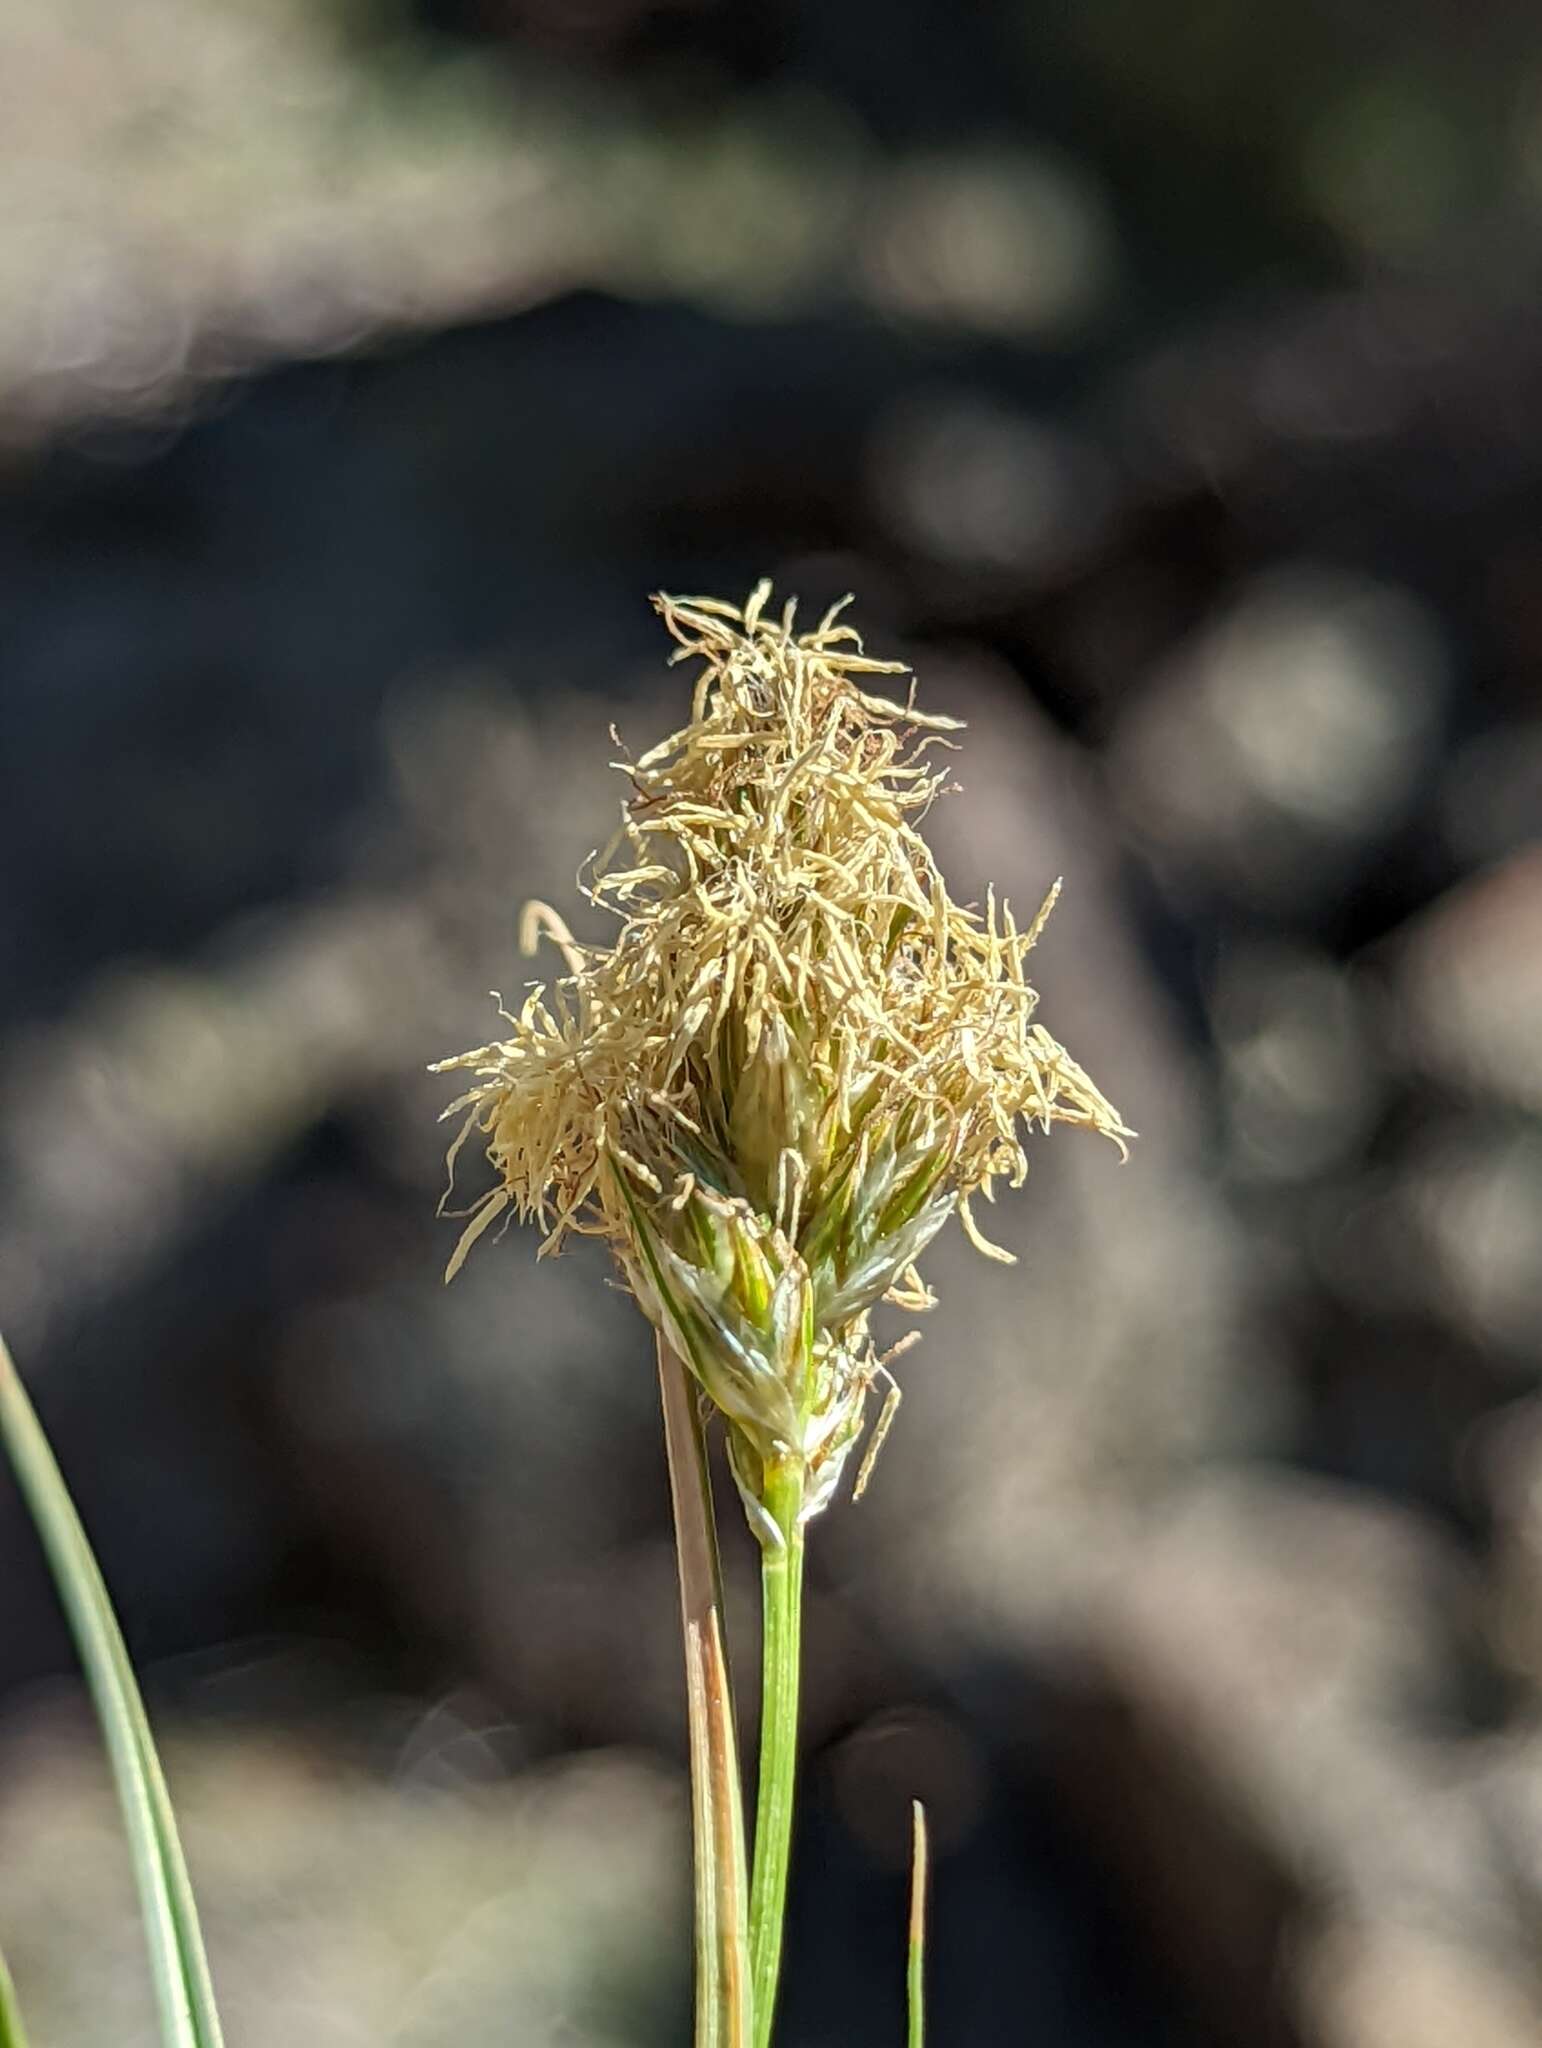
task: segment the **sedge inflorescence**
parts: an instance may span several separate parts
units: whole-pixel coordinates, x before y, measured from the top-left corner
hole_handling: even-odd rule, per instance
[[[472,1210],[449,1269],[507,1211],[544,1227],[546,1252],[574,1231],[606,1237],[639,1303],[724,1417],[733,1470],[753,1525],[768,1544],[782,1539],[765,1505],[770,1474],[793,1469],[801,1520],[829,1501],[882,1367],[867,1328],[880,1298],[917,1310],[932,1304],[915,1262],[952,1213],[987,1256],[1007,1257],[978,1231],[970,1198],[1026,1176],[1025,1131],[1068,1122],[1123,1143],[1129,1133],[1110,1103],[1041,1024],[1024,968],[1059,886],[1025,927],[990,893],[983,911],[955,904],[917,826],[943,788],[954,722],[868,689],[873,678],[908,674],[902,664],[871,659],[836,606],[813,631],[796,635],[793,604],[773,614],[764,582],[741,608],[709,599],[654,599],[682,659],[700,661],[690,721],[639,759],[616,764],[632,786],[620,832],[583,893],[621,921],[611,946],[580,945],[546,905],[526,909],[525,940],[553,939],[568,971],[530,992],[502,1039],[441,1063],[477,1077],[445,1115],[464,1115],[450,1161],[473,1132],[482,1135],[497,1183]]]

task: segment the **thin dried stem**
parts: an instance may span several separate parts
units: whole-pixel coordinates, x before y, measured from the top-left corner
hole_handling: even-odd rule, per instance
[[[675,1525],[685,1660],[692,1787],[696,1979],[695,2048],[750,2048],[751,2025],[746,1868],[741,1787],[729,1670],[726,1653],[721,1578],[705,1446],[694,1383],[672,1349],[658,1340],[659,1378]]]

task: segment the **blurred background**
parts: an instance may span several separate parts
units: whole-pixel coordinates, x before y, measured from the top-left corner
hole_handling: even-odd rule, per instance
[[[665,1485],[646,1326],[583,1253],[537,1266],[528,1235],[483,1247],[446,1291],[438,1056],[492,1036],[527,893],[559,901],[616,814],[610,722],[635,750],[679,721],[651,589],[742,596],[762,573],[815,609],[849,588],[872,646],[916,663],[926,703],[972,725],[935,837],[956,895],[1068,888],[1036,958],[1043,1012],[1143,1134],[1131,1163],[1060,1130],[992,1224],[1023,1258],[1010,1275],[947,1240],[927,1262],[941,1296],[868,1497],[830,1512],[812,1544],[806,1774],[783,2037],[789,2048],[859,2048],[900,2039],[907,1802],[926,1798],[937,1839],[933,2035],[941,2047],[1519,2048],[1542,2038],[1542,519],[1542,33],[1526,0],[978,4],[901,0],[8,0],[0,31],[0,1314],[98,1545],[167,1748],[233,2044],[673,2048],[689,2031],[683,1717]],[[62,1627],[19,1501],[0,1481],[0,1933],[40,2041],[119,2048],[153,2039],[125,1860]],[[753,1700],[754,1553],[730,1506],[727,1543]]]

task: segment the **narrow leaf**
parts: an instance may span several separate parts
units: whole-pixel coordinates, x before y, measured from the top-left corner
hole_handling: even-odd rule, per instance
[[[193,1897],[168,1794],[137,1683],[96,1562],[57,1465],[4,1342],[0,1338],[0,1436],[41,1539],[96,1708],[123,1813],[148,1947],[165,2048],[221,2048],[222,2038]]]
[[[0,2048],[28,2048],[13,1983],[2,1955],[0,1955]]]

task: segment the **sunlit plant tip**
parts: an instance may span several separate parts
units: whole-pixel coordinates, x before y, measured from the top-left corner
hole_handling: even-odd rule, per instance
[[[794,1469],[800,1523],[829,1502],[883,1370],[867,1322],[880,1299],[919,1312],[933,1303],[916,1263],[951,1214],[987,1257],[1009,1257],[978,1229],[971,1198],[1025,1180],[1028,1132],[1069,1123],[1124,1145],[1130,1132],[1111,1104],[1041,1022],[1024,966],[1057,896],[1058,883],[1025,926],[988,890],[983,910],[955,902],[918,827],[944,787],[958,722],[918,709],[905,665],[869,657],[838,605],[805,634],[762,582],[742,607],[710,599],[654,598],[681,660],[699,663],[689,721],[639,758],[616,763],[630,786],[619,831],[583,892],[619,922],[612,944],[581,944],[551,908],[530,906],[526,936],[554,941],[566,971],[529,993],[501,1039],[440,1063],[476,1078],[445,1114],[462,1118],[449,1163],[473,1133],[483,1138],[496,1183],[471,1211],[449,1270],[493,1223],[510,1214],[539,1223],[549,1252],[575,1231],[607,1239],[638,1302],[699,1382],[725,1423],[733,1470],[753,1527],[768,1546],[786,1536],[770,1498],[772,1474]]]

